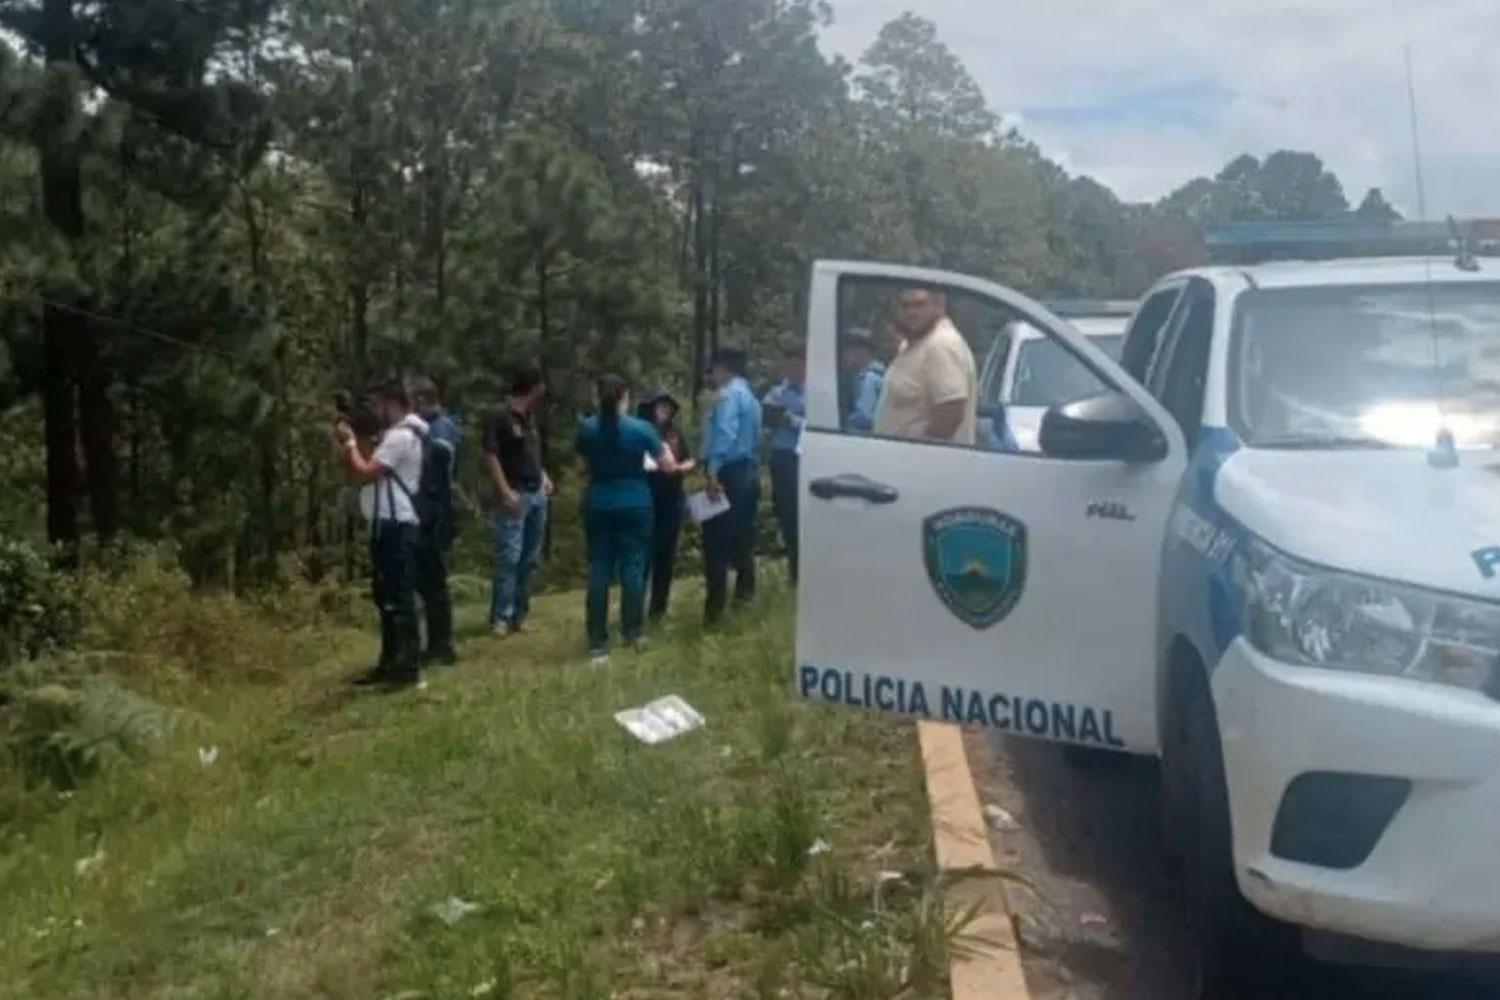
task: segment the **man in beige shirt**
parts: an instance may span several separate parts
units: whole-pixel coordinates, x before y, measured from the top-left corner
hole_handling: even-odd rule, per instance
[[[973,354],[959,330],[947,317],[945,296],[938,289],[915,287],[901,291],[896,304],[895,324],[906,341],[888,368],[874,426],[875,435],[943,441],[973,446],[976,438],[977,416],[977,369]]]

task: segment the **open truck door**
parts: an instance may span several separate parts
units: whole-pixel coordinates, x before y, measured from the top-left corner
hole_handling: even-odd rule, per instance
[[[798,594],[796,689],[806,699],[992,728],[1013,735],[1136,752],[1156,749],[1154,678],[1160,557],[1170,509],[1186,464],[1184,437],[1170,415],[1099,348],[1036,302],[1008,288],[955,273],[875,263],[820,261],[813,266],[807,313],[808,419],[802,441],[800,497],[801,572]],[[1054,339],[1094,373],[1098,392],[1048,412],[1043,455],[996,452],[979,436],[973,446],[862,433],[848,429],[849,392],[841,363],[841,334],[854,328],[885,329],[901,292],[916,287],[935,292],[976,359],[987,357],[991,343],[1019,320]]]

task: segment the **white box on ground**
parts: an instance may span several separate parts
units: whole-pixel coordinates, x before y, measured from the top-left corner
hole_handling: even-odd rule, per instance
[[[678,695],[669,695],[654,700],[644,705],[620,711],[615,716],[616,720],[642,742],[652,745],[674,738],[704,725],[704,717]]]

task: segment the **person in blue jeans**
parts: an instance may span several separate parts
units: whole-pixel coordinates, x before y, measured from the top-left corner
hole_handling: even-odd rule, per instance
[[[586,601],[586,627],[590,656],[597,665],[607,657],[609,587],[615,578],[620,580],[622,639],[636,645],[642,638],[646,576],[652,536],[653,498],[646,476],[648,456],[659,470],[670,475],[678,469],[673,452],[664,446],[655,426],[629,415],[629,387],[623,377],[608,373],[597,382],[598,414],[580,422],[574,448],[584,462],[587,480],[584,498],[584,523],[589,571]]]
[[[495,509],[493,517],[495,554],[490,625],[496,635],[508,635],[522,630],[529,611],[529,581],[544,537],[549,499],[554,487],[542,464],[540,440],[535,417],[545,395],[545,384],[538,366],[523,366],[512,375],[506,399],[487,413],[483,425],[484,468],[494,489]]]

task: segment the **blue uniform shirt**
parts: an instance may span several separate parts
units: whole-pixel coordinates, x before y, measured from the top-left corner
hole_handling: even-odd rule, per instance
[[[723,465],[736,461],[756,458],[762,423],[761,406],[744,378],[736,375],[719,391],[717,401],[707,418],[701,452],[709,474],[716,475]]]
[[[885,374],[885,363],[875,359],[858,374],[855,385],[854,398],[848,420],[849,429],[862,432],[868,432],[873,430],[875,416],[879,402]]]
[[[618,434],[611,439],[603,435],[599,419],[596,415],[580,422],[574,449],[586,461],[589,479],[585,503],[590,510],[605,510],[652,507],[652,498],[645,469],[645,456],[659,456],[662,445],[658,432],[648,422],[633,417],[621,416],[618,422]]]
[[[427,418],[430,438],[447,446],[452,454],[450,469],[457,469],[458,450],[463,436],[461,427],[446,410],[440,409]]]
[[[782,381],[773,387],[765,396],[763,405],[781,407],[786,412],[786,419],[770,430],[770,442],[774,451],[795,451],[805,422],[805,386],[794,385],[787,381]]]
[[[991,417],[990,426],[990,442],[992,450],[1010,453],[1019,452],[1019,447],[1009,427],[1008,421],[1002,416]]]

